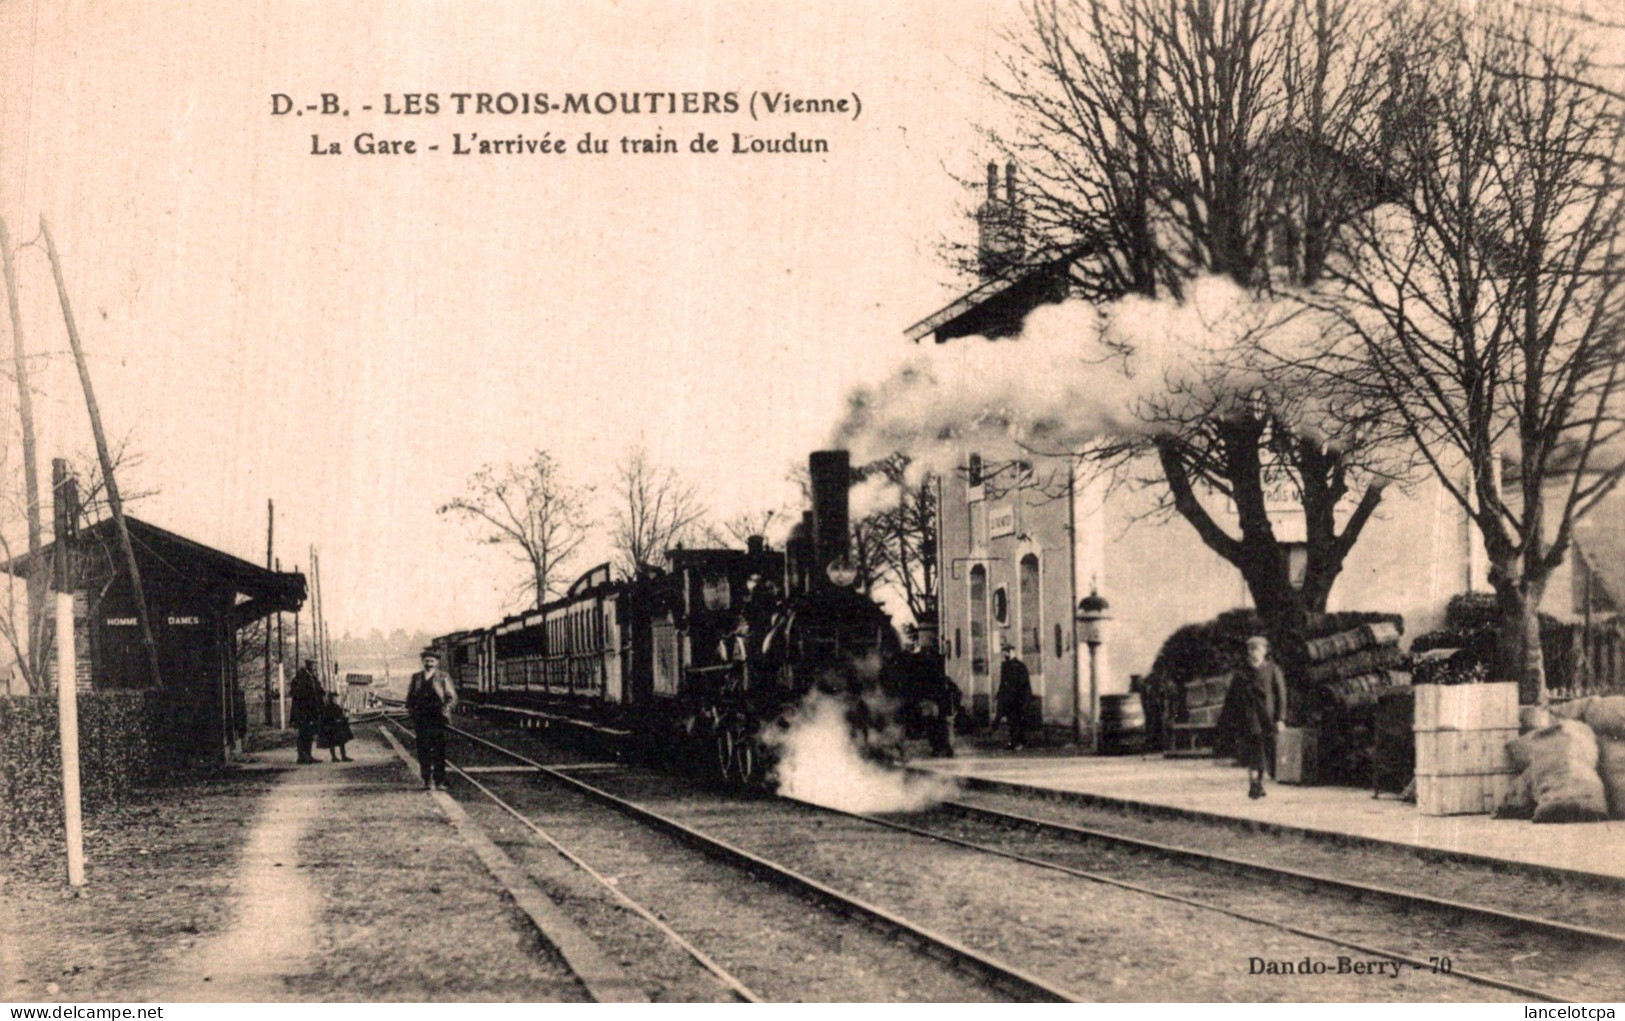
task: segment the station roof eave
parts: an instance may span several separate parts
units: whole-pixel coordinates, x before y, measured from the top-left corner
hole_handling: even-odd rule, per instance
[[[938,343],[970,335],[1005,336],[1019,331],[1023,318],[1036,306],[1064,298],[1072,266],[1084,253],[1080,250],[1031,268],[1018,275],[996,278],[983,283],[946,306],[904,330],[905,338],[916,343],[929,338]]]
[[[139,561],[160,564],[199,589],[229,590],[241,599],[231,610],[232,621],[239,626],[276,612],[298,612],[307,597],[306,578],[299,572],[275,572],[126,514],[125,520]],[[0,563],[0,571],[19,577],[26,576],[36,562],[50,563],[55,551],[55,542],[44,545],[36,554],[26,554]],[[77,542],[92,540],[109,549],[117,547],[115,523],[109,517],[80,530]]]
[[[1597,503],[1586,516],[1575,522],[1575,546],[1615,607],[1625,606],[1625,491],[1617,488]]]

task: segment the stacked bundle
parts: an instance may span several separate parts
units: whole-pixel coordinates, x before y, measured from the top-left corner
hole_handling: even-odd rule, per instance
[[[1399,629],[1394,623],[1379,621],[1306,642],[1304,647],[1307,663],[1303,675],[1309,680],[1321,685],[1327,697],[1342,708],[1374,704],[1383,690],[1410,684],[1409,676],[1392,672],[1403,658],[1398,646]]]
[[[1403,660],[1398,644],[1402,626],[1398,617],[1374,619],[1304,643],[1301,676],[1308,682],[1311,694],[1305,704],[1312,707],[1318,726],[1322,781],[1364,784],[1370,781],[1375,707],[1385,692],[1409,686],[1410,676],[1394,670]]]
[[[1420,652],[1413,649],[1413,684],[1447,685],[1484,683],[1488,681],[1488,671],[1482,660],[1472,649],[1438,648]]]

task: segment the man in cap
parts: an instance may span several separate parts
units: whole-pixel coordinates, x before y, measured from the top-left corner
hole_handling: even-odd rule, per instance
[[[457,694],[449,678],[439,670],[439,656],[433,649],[423,651],[421,658],[423,669],[412,676],[406,698],[406,707],[412,719],[417,742],[417,751],[424,790],[443,789],[446,781],[446,766],[445,751],[448,722],[447,712],[457,702]]]
[[[298,746],[297,761],[301,764],[310,764],[319,761],[312,755],[312,746],[319,727],[325,697],[321,684],[316,676],[314,660],[306,659],[301,667],[296,672],[289,691],[291,704],[288,723],[296,729]]]
[[[1016,657],[1014,647],[1006,642],[1002,647],[1003,660],[1000,673],[1000,682],[996,697],[996,711],[992,726],[997,727],[1000,716],[1009,720],[1010,749],[1017,750],[1025,748],[1028,717],[1032,693],[1029,671],[1023,661]]]

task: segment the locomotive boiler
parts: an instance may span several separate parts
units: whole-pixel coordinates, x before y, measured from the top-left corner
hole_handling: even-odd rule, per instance
[[[690,764],[699,761],[729,783],[749,786],[764,783],[773,769],[770,733],[815,692],[844,701],[856,728],[874,719],[873,707],[884,703],[882,678],[900,650],[890,620],[873,599],[855,589],[849,546],[850,460],[845,451],[820,451],[810,456],[811,505],[780,551],[753,536],[745,549],[672,549],[661,566],[645,565],[631,578],[615,579],[606,564],[587,572],[559,599],[482,629],[445,635],[435,643],[469,705],[499,707],[542,720],[559,719],[632,741],[660,758]]]

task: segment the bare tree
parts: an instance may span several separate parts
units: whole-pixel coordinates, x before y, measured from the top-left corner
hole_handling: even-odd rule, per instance
[[[668,550],[695,542],[706,535],[704,522],[708,512],[694,487],[669,468],[653,464],[643,449],[634,447],[619,464],[611,538],[619,568],[629,576],[636,574],[641,566],[657,564]]]
[[[1411,108],[1426,111],[1399,138],[1412,183],[1401,201],[1362,218],[1360,253],[1343,274],[1351,300],[1336,307],[1356,340],[1341,374],[1364,380],[1404,428],[1440,482],[1467,511],[1483,538],[1502,620],[1496,675],[1519,680],[1524,699],[1533,701],[1545,690],[1537,614],[1546,585],[1572,545],[1574,522],[1614,488],[1625,469],[1618,451],[1625,275],[1620,234],[1625,205],[1620,156],[1625,100],[1586,85],[1590,54],[1570,28],[1538,11],[1507,4],[1485,4],[1443,19],[1427,41],[1437,58],[1412,70]]]
[[[774,508],[765,510],[745,511],[734,515],[719,525],[709,529],[708,539],[721,546],[744,547],[752,537],[765,535],[773,522],[784,515],[783,509]]]
[[[539,449],[523,462],[484,465],[470,476],[464,494],[437,508],[440,514],[457,516],[472,527],[481,543],[498,547],[528,568],[517,594],[535,607],[562,593],[567,577],[562,573],[587,536],[584,518],[591,489],[569,483],[550,453]]]
[[[14,657],[23,682],[31,693],[45,693],[49,685],[44,666],[51,653],[51,629],[55,621],[41,597],[36,597],[33,587],[10,582],[0,585],[0,645]],[[75,530],[80,531],[108,516],[100,461],[94,453],[81,452],[70,459],[69,474],[75,482],[77,496]],[[102,572],[111,577],[117,574],[112,548],[88,541],[73,551],[73,574],[83,579],[88,564],[99,559],[107,568]],[[116,471],[125,474],[141,465],[143,456],[131,448],[128,435],[115,448],[112,455]],[[27,498],[13,491],[0,501],[0,519],[15,521]],[[28,554],[26,550],[17,548],[0,528],[0,560],[8,561]],[[124,496],[127,505],[157,494],[157,490],[136,485]],[[39,580],[42,594],[51,571],[48,560],[30,576]],[[90,612],[93,616],[104,592],[90,591]]]
[[[1013,107],[1020,125],[1006,145],[1029,170],[1021,200],[1033,244],[1028,261],[1070,260],[1073,291],[1097,300],[1131,295],[1178,300],[1198,275],[1223,275],[1254,294],[1320,286],[1352,219],[1396,190],[1383,152],[1393,84],[1388,55],[1396,45],[1379,8],[1363,0],[1038,0],[996,86]],[[1381,420],[1302,371],[1268,371],[1244,349],[1235,359],[1214,361],[1199,384],[1174,389],[1134,409],[1145,428],[1091,447],[1083,457],[1120,482],[1141,482],[1160,494],[1160,508],[1185,518],[1206,546],[1240,570],[1261,613],[1279,630],[1297,631],[1309,613],[1322,611],[1347,555],[1404,463],[1387,453]],[[1306,525],[1302,584],[1293,585],[1291,545],[1275,535],[1268,504],[1283,498],[1300,504]],[[1239,394],[1229,380],[1242,375],[1254,381]],[[1233,529],[1216,509],[1227,504],[1235,513]],[[1247,343],[1260,349],[1269,341],[1266,329]]]
[[[860,524],[876,534],[875,567],[879,580],[893,584],[901,591],[911,616],[919,623],[937,620],[937,595],[938,587],[937,544],[938,510],[936,480],[928,476],[913,485],[908,478],[909,458],[901,453],[860,469],[862,475],[878,474],[898,489],[898,503],[867,516]]]

